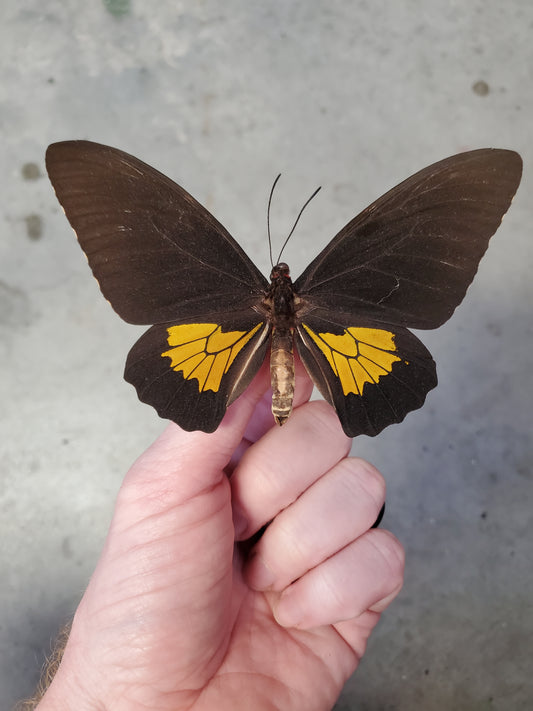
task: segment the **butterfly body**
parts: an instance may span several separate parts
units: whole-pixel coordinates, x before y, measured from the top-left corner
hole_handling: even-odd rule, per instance
[[[270,351],[270,364],[272,395],[272,410],[275,421],[280,425],[286,422],[292,411],[295,384],[293,347],[296,322],[297,309],[300,299],[295,295],[288,265],[284,263],[280,263],[273,267],[271,274],[271,284],[267,295],[263,303],[267,309],[269,321],[272,325]]]
[[[407,328],[436,328],[447,320],[462,300],[489,242],[510,204],[521,177],[521,159],[513,150],[482,149],[453,156],[423,169],[385,194],[352,220],[332,240],[293,283],[286,263],[273,266],[270,284],[222,225],[181,187],[140,160],[117,149],[86,141],[65,141],[48,147],[46,169],[105,297],[124,320],[136,324],[154,324],[131,349],[126,362],[125,379],[134,385],[141,400],[152,405],[161,416],[173,420],[186,430],[215,431],[229,405],[246,389],[270,350],[274,418],[281,425],[290,415],[294,391],[294,346],[320,393],[335,408],[347,435],[376,434],[423,404],[428,391],[437,385],[435,364],[428,350]]]

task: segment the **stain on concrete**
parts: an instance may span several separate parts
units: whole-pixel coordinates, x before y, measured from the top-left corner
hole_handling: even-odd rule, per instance
[[[26,326],[32,321],[31,316],[29,300],[26,294],[21,290],[17,288],[0,281],[0,326],[15,327],[23,325]]]
[[[28,215],[24,219],[28,238],[35,241],[42,237],[43,229],[43,222],[41,216],[37,214],[33,213]]]
[[[61,545],[61,550],[62,554],[65,559],[72,559],[73,555],[73,551],[71,541],[71,540],[68,536],[63,538]]]
[[[482,80],[477,80],[472,86],[473,92],[479,96],[484,96],[488,95],[490,91],[490,87],[486,82]]]
[[[491,335],[497,338],[501,338],[503,331],[503,326],[502,322],[496,321],[489,321],[486,325],[486,329]]]
[[[29,181],[34,181],[39,179],[42,175],[39,165],[33,162],[27,162],[22,166],[21,171],[22,176],[24,180]]]
[[[129,13],[131,9],[131,5],[130,0],[103,0],[103,3],[108,12],[115,17],[119,17],[125,15]]]

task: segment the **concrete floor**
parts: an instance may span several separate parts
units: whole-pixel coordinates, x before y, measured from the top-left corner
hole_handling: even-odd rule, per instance
[[[102,545],[118,486],[130,463],[165,426],[121,378],[125,355],[141,330],[123,324],[103,300],[44,174],[44,150],[51,141],[86,137],[131,151],[177,180],[206,205],[267,272],[265,202],[274,175],[284,172],[273,215],[274,234],[281,240],[298,207],[317,185],[323,186],[285,254],[295,273],[361,208],[415,170],[462,149],[489,146],[515,148],[524,157],[524,179],[513,206],[497,234],[464,303],[445,327],[422,336],[438,362],[440,383],[423,408],[376,439],[358,438],[353,450],[381,467],[389,486],[385,524],[403,540],[408,555],[405,588],[376,631],[360,669],[348,683],[336,707],[340,711],[482,711],[533,709],[532,303],[533,146],[533,6],[529,0],[407,1],[403,2],[245,0],[141,3],[137,1],[3,0],[0,10],[1,181],[0,284],[1,420],[0,527],[0,709],[31,692],[56,630],[74,610]]]

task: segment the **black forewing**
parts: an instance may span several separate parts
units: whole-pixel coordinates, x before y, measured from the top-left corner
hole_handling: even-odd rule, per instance
[[[186,191],[152,167],[120,150],[88,141],[68,141],[53,144],[47,149],[46,164],[50,179],[104,295],[122,318],[131,323],[142,324],[166,321],[180,317],[193,317],[208,310],[230,310],[254,304],[268,286],[267,281],[221,224]]]
[[[220,386],[215,390],[208,389],[201,391],[196,377],[185,377],[182,371],[172,369],[171,359],[163,355],[169,348],[167,339],[169,327],[187,323],[187,319],[155,325],[142,335],[129,352],[124,373],[125,380],[134,385],[140,400],[154,407],[161,417],[172,420],[187,431],[201,430],[205,432],[213,432],[219,425],[227,408],[248,386],[263,362],[269,342],[270,326],[264,318],[248,310],[221,315],[217,322],[224,331],[238,330],[247,333],[253,330],[254,334],[239,353],[220,382]],[[210,314],[203,319],[204,323],[214,322]]]
[[[385,194],[346,225],[294,283],[295,291],[312,305],[363,315],[378,321],[422,329],[438,327],[448,319],[462,300],[492,236],[509,206],[520,181],[522,162],[518,154],[509,150],[482,149],[453,156],[423,169]]]
[[[363,434],[375,436],[390,424],[401,422],[409,412],[422,406],[429,391],[437,385],[436,366],[431,354],[419,340],[405,328],[359,319],[355,324],[353,318],[328,309],[317,309],[302,318],[302,322],[298,326],[297,348],[306,369],[324,398],[334,407],[345,432],[348,436],[353,437]],[[351,393],[345,394],[340,380],[333,371],[327,359],[303,327],[304,323],[317,333],[342,334],[345,329],[353,326],[371,328],[386,329],[394,334],[395,353],[400,359],[393,364],[391,371],[379,378],[378,382],[367,382],[361,394]]]

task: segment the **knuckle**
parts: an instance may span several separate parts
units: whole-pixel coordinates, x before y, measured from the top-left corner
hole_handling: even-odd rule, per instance
[[[386,482],[381,472],[372,465],[366,461],[361,459],[356,459],[360,484],[369,495],[378,503],[380,507],[385,499],[386,493]]]
[[[351,440],[343,431],[338,418],[332,407],[324,401],[320,400],[315,400],[305,404],[301,409],[304,409],[308,417],[308,425],[313,431],[313,436],[320,441],[337,442],[344,446],[344,450],[347,454],[351,446]]]
[[[405,564],[405,552],[403,546],[391,532],[381,529],[374,529],[367,534],[371,537],[372,542],[379,553],[391,577],[398,581],[403,580]]]
[[[363,459],[355,458],[347,458],[344,463],[345,470],[350,475],[347,478],[347,483],[356,489],[358,497],[362,493],[375,503],[378,511],[382,506],[386,496],[386,483],[382,474],[372,465]]]

